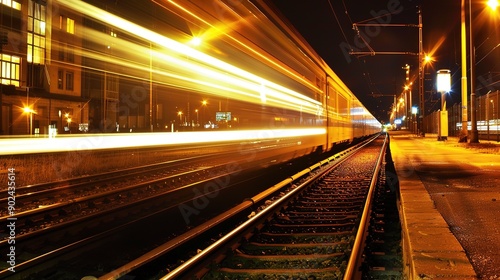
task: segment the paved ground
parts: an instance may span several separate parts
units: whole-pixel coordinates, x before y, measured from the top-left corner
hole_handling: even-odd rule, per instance
[[[413,136],[404,132],[391,132],[391,151],[400,184],[403,207],[410,217],[407,223],[414,260],[425,258],[425,262],[415,264],[414,271],[419,278],[452,278],[457,279],[474,278],[468,266],[460,255],[460,251],[464,250],[466,255],[479,279],[500,279],[500,146],[494,142],[477,144],[459,143],[457,138],[451,138],[447,141],[437,141],[437,137],[427,134],[425,138]],[[446,228],[439,224],[440,217],[434,217],[431,207],[437,210],[446,223]],[[428,194],[432,203],[422,202]],[[463,249],[454,244],[453,234]],[[424,192],[416,192],[421,190],[423,185]],[[453,235],[447,235],[450,230]],[[411,218],[413,211],[415,215]]]

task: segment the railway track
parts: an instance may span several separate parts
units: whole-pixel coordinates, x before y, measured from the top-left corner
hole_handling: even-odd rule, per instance
[[[107,188],[111,189],[110,185],[114,185],[114,188],[119,188],[122,182],[141,181],[148,179],[160,178],[178,173],[182,170],[187,170],[185,165],[198,166],[204,166],[208,162],[214,162],[230,152],[226,151],[224,154],[222,147],[206,153],[202,155],[189,155],[184,151],[173,150],[168,156],[164,156],[161,162],[105,172],[63,180],[22,186],[16,187],[16,211],[17,213],[70,200],[74,198],[82,197],[100,192],[104,192]],[[6,192],[0,192],[0,203],[6,203],[8,196]],[[0,217],[7,215],[6,209],[0,209]]]
[[[371,201],[374,189],[378,184],[382,156],[380,153],[382,140],[376,140],[371,144],[364,148],[335,168],[320,175],[287,199],[283,198],[267,211],[262,212],[261,222],[254,226],[250,226],[251,230],[230,254],[221,253],[224,257],[218,256],[222,261],[216,265],[212,264],[210,268],[202,269],[202,279],[227,279],[264,278],[277,279],[284,277],[296,277],[300,279],[314,278],[339,279],[346,277],[352,279],[360,267],[362,244],[368,220],[367,216],[371,211]],[[171,275],[164,279],[173,279]]]
[[[232,221],[233,229],[226,229],[227,233],[202,250],[198,249],[189,260],[185,260],[161,279],[360,279],[362,273],[369,275],[374,279],[387,279],[388,275],[394,280],[401,276],[400,259],[397,255],[399,243],[396,236],[399,229],[386,230],[386,224],[392,224],[386,218],[398,218],[389,214],[387,199],[396,201],[385,184],[383,165],[384,152],[386,148],[385,141],[379,138],[349,157],[334,156],[303,171],[275,186],[265,195],[260,195],[251,199],[252,209],[259,208],[235,229]],[[160,263],[165,268],[165,262],[157,260],[158,256],[172,251],[176,244],[166,243],[153,252],[145,255],[112,272],[104,275],[99,279],[116,279],[127,274],[145,279],[157,279],[146,274],[155,269],[150,263]],[[194,229],[192,233],[187,233],[174,242],[178,244],[190,239],[191,245],[200,247],[201,241],[195,241],[201,229]],[[210,221],[209,224],[220,223],[237,212],[250,209],[242,205]],[[268,199],[269,193],[281,193]],[[286,191],[281,190],[283,186],[289,186]],[[376,200],[374,208],[371,204]]]
[[[27,207],[24,211],[16,212],[16,252],[18,256],[15,276],[5,269],[0,272],[0,278],[7,276],[24,277],[28,279],[39,271],[46,269],[49,263],[58,263],[61,255],[76,255],[85,247],[94,247],[113,235],[125,235],[134,228],[134,224],[140,224],[139,228],[148,228],[155,223],[151,217],[158,215],[163,217],[159,220],[171,219],[168,211],[176,210],[178,205],[187,204],[199,197],[193,194],[193,190],[198,189],[194,194],[205,195],[203,187],[215,180],[223,182],[229,177],[236,178],[237,173],[261,160],[265,162],[271,147],[263,149],[260,145],[251,146],[257,149],[254,161],[248,163],[245,157],[239,164],[239,169],[230,168],[235,164],[234,153],[211,155],[195,157],[184,160],[174,160],[161,164],[149,165],[136,170],[130,169],[76,179],[73,184],[54,183],[56,189],[51,189],[46,185],[35,186],[39,191],[27,192],[16,197],[16,207],[33,200],[40,205],[36,207]],[[7,238],[0,241],[1,248],[8,247]],[[179,230],[187,225],[181,219],[178,223]],[[152,169],[151,173],[144,175],[145,169]],[[176,235],[174,230],[165,237]],[[212,192],[219,192],[221,189],[213,189]],[[6,220],[8,216],[2,216],[2,221]],[[246,146],[246,152],[249,152],[250,146]],[[26,189],[35,190],[34,186]],[[237,179],[233,179],[233,183],[237,183]]]

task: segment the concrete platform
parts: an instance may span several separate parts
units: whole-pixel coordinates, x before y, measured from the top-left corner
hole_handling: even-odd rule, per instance
[[[390,132],[390,147],[400,189],[400,216],[402,221],[405,270],[408,279],[497,279],[496,267],[500,267],[499,256],[493,256],[491,267],[480,267],[480,262],[474,262],[474,257],[489,254],[484,249],[500,240],[498,236],[490,237],[497,229],[491,230],[492,225],[498,222],[496,215],[487,215],[482,212],[500,208],[500,193],[498,187],[500,180],[489,175],[500,173],[500,155],[494,152],[494,144],[472,147],[472,144],[458,143],[458,138],[450,138],[446,141],[437,141],[437,136],[428,135],[424,138],[412,135],[407,132]],[[471,192],[483,198],[483,202],[489,205],[474,202],[468,203]],[[472,224],[467,220],[478,220],[491,219],[483,224]],[[486,182],[492,186],[485,186]],[[481,242],[490,244],[477,244]],[[470,238],[476,236],[480,238]]]

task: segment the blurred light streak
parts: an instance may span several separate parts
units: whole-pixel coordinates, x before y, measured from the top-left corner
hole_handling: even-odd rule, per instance
[[[308,129],[298,128],[296,129],[256,130],[222,131],[199,132],[155,133],[138,133],[117,135],[115,134],[87,134],[84,136],[59,136],[56,138],[2,138],[0,142],[0,155],[27,154],[57,152],[68,152],[135,147],[144,147],[186,144],[209,143],[231,141],[252,141],[265,140],[318,135],[326,134],[326,129],[322,128],[314,128]]]
[[[271,58],[263,54],[232,36],[230,34],[203,19],[187,9],[181,5],[172,0],[166,0],[166,1],[179,9],[189,15],[210,27],[212,30],[215,29],[217,34],[223,34],[247,50],[270,63],[281,70],[285,72],[295,80],[300,81],[308,87],[318,92],[323,93],[323,91],[312,83],[291,69],[289,69],[278,62],[272,57]],[[227,11],[238,16],[240,16],[232,10],[228,8]],[[165,7],[156,1],[153,0],[153,2],[166,9]],[[206,33],[215,33],[212,31],[207,29]],[[247,19],[242,18],[243,22]],[[255,16],[256,12],[251,15]],[[227,8],[227,6],[225,5],[222,6]],[[306,57],[308,56],[304,53],[303,53]]]
[[[186,76],[176,75],[154,69],[158,74],[211,87],[210,93],[227,96],[226,90],[238,95],[231,97],[240,100],[259,104],[262,99],[261,85],[265,84],[269,90],[265,92],[276,97],[276,101],[271,103],[272,99],[266,98],[268,105],[286,108],[301,106],[307,107],[304,111],[314,114],[317,112],[317,106],[321,106],[320,102],[287,88],[272,82],[208,55],[190,47],[116,16],[84,2],[75,0],[59,0],[58,2],[80,13],[104,22],[128,33],[163,47],[171,51],[175,55],[170,55],[152,51],[155,56],[169,62],[169,67],[178,67],[180,71],[188,72]],[[149,49],[145,47],[137,46],[130,48],[131,56],[139,53],[146,54]],[[244,89],[231,90],[227,87],[222,87],[224,92],[213,91],[213,89],[222,89],[217,85],[221,82]],[[142,69],[148,73],[151,69],[131,63],[127,66],[137,69]],[[94,54],[94,57],[100,56],[105,61],[109,60],[108,54]],[[199,80],[207,76],[217,81],[208,82]],[[114,62],[125,66],[126,62],[119,60],[114,60]],[[199,75],[195,80],[187,76]],[[253,94],[245,93],[245,90],[250,90]],[[135,52],[142,47],[143,51]],[[175,57],[180,55],[183,59]]]

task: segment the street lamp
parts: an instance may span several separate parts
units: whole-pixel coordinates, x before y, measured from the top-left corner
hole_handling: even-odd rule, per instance
[[[499,5],[499,4],[498,0],[489,0],[487,3],[488,6],[493,10],[495,10]]]
[[[446,93],[450,91],[451,87],[451,77],[450,70],[447,69],[437,70],[437,91],[441,93],[441,109],[439,117],[439,121],[438,140],[439,141],[447,140],[448,132],[448,113],[446,109]]]
[[[183,115],[182,111],[178,111],[178,113],[177,113],[179,117],[180,122],[179,125],[181,125],[182,121],[182,113]]]
[[[206,120],[205,121],[206,115],[206,109],[208,102],[207,100],[202,100],[203,112],[202,121],[203,125],[205,124]]]
[[[70,134],[71,132],[71,128],[70,130],[72,120],[69,116],[67,119],[68,130]]]
[[[411,112],[413,116],[414,121],[413,122],[414,127],[413,130],[414,128],[414,132],[418,137],[418,129],[417,124],[416,117],[418,113],[418,107],[416,106],[412,106],[411,111]]]
[[[462,129],[461,136],[459,140],[461,142],[467,142],[467,82],[466,73],[467,69],[466,64],[466,43],[465,4],[465,0],[461,0],[461,50],[462,72]],[[479,143],[476,117],[475,82],[475,51],[473,35],[474,33],[472,26],[472,0],[469,0],[469,27],[470,61],[471,83],[470,81],[471,89],[471,136],[470,143]],[[489,0],[487,4],[491,9],[495,10],[498,5],[498,0]]]
[[[425,67],[429,65],[431,65],[434,60],[432,56],[428,54],[425,54],[425,55],[422,60],[424,61],[419,61],[420,67],[420,75],[423,77],[419,77],[419,94],[421,94],[420,99],[420,109],[420,113],[419,117],[417,121],[418,123],[420,120],[420,124],[417,124],[417,131],[419,126],[420,127],[420,131],[419,131],[423,138],[424,136],[425,138],[426,128],[426,122],[424,121],[425,113],[425,103],[423,99],[424,99],[424,84],[423,82],[425,74]]]
[[[492,98],[490,101],[490,102],[492,106],[492,119],[494,120],[494,124],[496,125],[497,121],[496,123],[495,108],[495,104]],[[497,135],[498,133],[498,127],[495,126],[496,131]]]
[[[24,113],[30,114],[29,115],[29,135],[32,135],[33,127],[32,129],[33,125],[33,121],[32,117],[34,112],[30,107],[24,107],[23,109]]]
[[[467,142],[467,136],[468,132],[467,127],[468,118],[467,109],[467,69],[466,64],[467,66],[466,53],[466,28],[465,17],[466,19],[465,12],[465,0],[461,0],[461,65],[462,63],[461,72],[462,75],[461,80],[461,91],[462,113],[462,125],[461,132],[459,138],[459,142]]]
[[[200,125],[199,124],[199,110],[197,109],[195,109],[196,115],[196,126]]]

